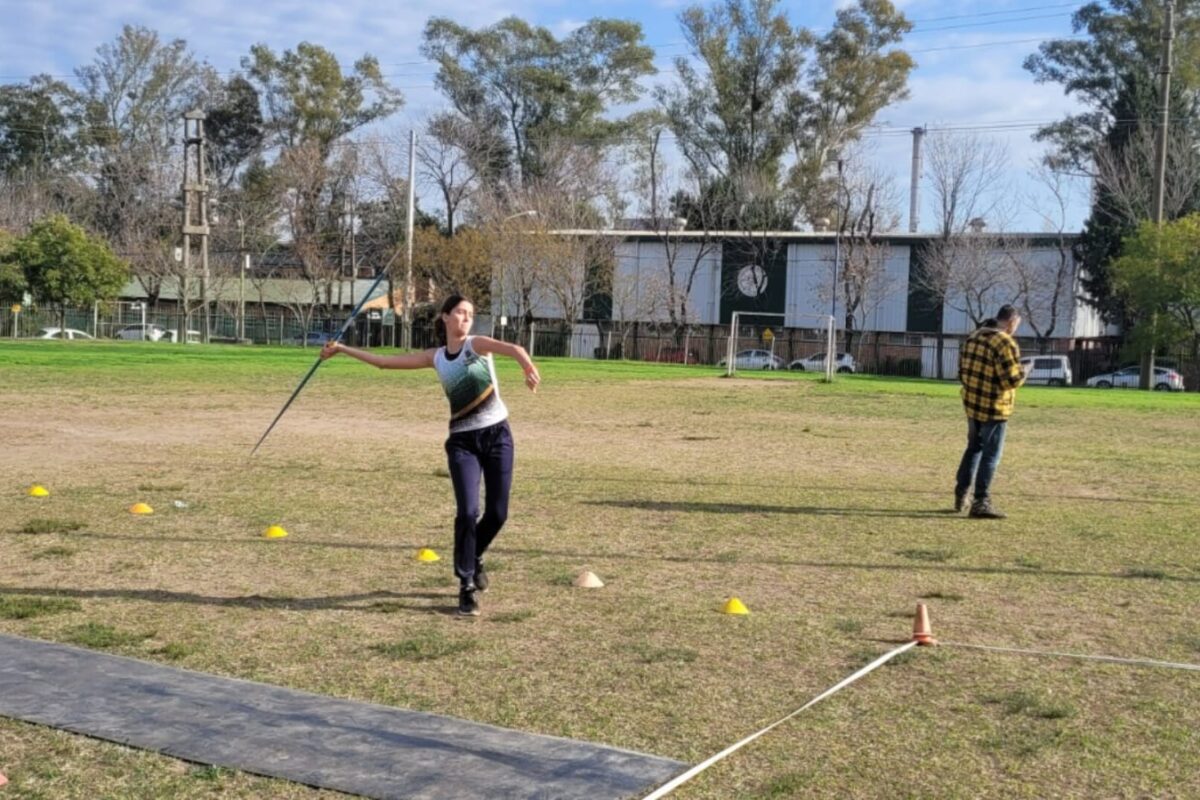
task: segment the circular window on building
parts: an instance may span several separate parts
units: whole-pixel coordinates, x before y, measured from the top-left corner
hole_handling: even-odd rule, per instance
[[[767,274],[759,265],[749,265],[740,270],[737,277],[737,285],[739,290],[743,295],[753,298],[765,293],[767,286]]]

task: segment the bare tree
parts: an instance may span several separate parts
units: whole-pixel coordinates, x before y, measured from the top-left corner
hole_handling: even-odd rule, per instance
[[[663,254],[662,273],[648,278],[647,289],[652,288],[662,293],[661,301],[655,301],[651,305],[664,307],[678,343],[692,321],[691,295],[700,270],[711,257],[720,250],[720,243],[713,234],[713,218],[709,204],[701,200],[693,210],[700,223],[698,230],[699,236],[690,235],[685,239],[679,234],[689,220],[678,216],[674,205],[679,183],[667,170],[661,151],[662,127],[655,127],[645,138],[634,143],[634,155],[638,168],[634,187],[641,200],[641,215],[661,246]],[[692,187],[697,197],[704,197],[697,183]],[[614,295],[614,322],[616,318],[617,299]]]
[[[843,306],[846,351],[852,351],[855,331],[863,331],[871,314],[897,290],[897,282],[888,276],[887,263],[891,248],[881,235],[895,231],[899,225],[899,194],[893,178],[881,169],[868,165],[861,150],[855,158],[850,159],[842,177],[843,190],[837,193],[835,210],[840,242],[840,263],[835,265],[833,256],[827,259],[831,270],[836,269],[838,299]],[[833,290],[831,281],[823,284],[819,294],[827,303]]]
[[[481,165],[493,160],[489,155],[489,148],[495,148],[498,143],[494,135],[487,135],[458,116],[446,112],[433,117],[426,127],[426,136],[420,140],[417,150],[417,158],[420,168],[419,177],[436,189],[443,202],[447,235],[454,236],[458,215],[465,205],[469,204],[474,194],[481,189]]]
[[[1118,150],[1108,146],[1100,147],[1096,154],[1096,179],[1110,194],[1111,206],[1122,222],[1131,225],[1153,217],[1154,165],[1156,148],[1155,133],[1151,126],[1140,126],[1130,142]],[[1180,125],[1170,128],[1167,143],[1167,179],[1164,184],[1164,215],[1166,219],[1177,219],[1192,209],[1200,192],[1200,151],[1196,147],[1192,133],[1186,125]]]
[[[938,235],[944,239],[967,231],[971,221],[978,219],[988,220],[999,212],[1004,217],[1005,173],[1008,167],[1008,149],[999,141],[971,132],[934,131],[927,137],[926,168],[938,220]]]
[[[1030,198],[1030,203],[1042,219],[1046,244],[1036,247],[1029,241],[1011,240],[1005,243],[1004,252],[1011,266],[1018,298],[1017,303],[1025,322],[1035,333],[1039,352],[1047,352],[1049,341],[1064,320],[1070,326],[1077,274],[1073,242],[1067,231],[1068,213],[1073,197],[1071,179],[1042,160],[1031,169],[1031,176],[1043,191]]]

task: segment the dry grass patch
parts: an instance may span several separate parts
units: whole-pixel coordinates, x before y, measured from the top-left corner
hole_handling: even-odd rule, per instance
[[[70,642],[85,622],[97,627],[90,644],[193,669],[699,761],[789,712],[909,635],[914,604],[929,603],[935,634],[944,640],[1187,661],[1198,658],[1200,464],[1182,442],[1194,440],[1197,399],[1023,389],[994,490],[1010,519],[989,524],[948,513],[964,427],[953,386],[851,379],[830,385],[785,375],[719,381],[705,370],[546,362],[538,395],[506,389],[518,451],[511,515],[487,562],[495,578],[477,622],[455,619],[456,583],[450,562],[454,505],[444,463],[444,400],[431,374],[381,373],[331,361],[251,460],[245,456],[311,360],[255,351],[180,364],[137,345],[119,356],[157,359],[136,396],[108,388],[130,363],[104,368],[99,359],[1,368],[3,482],[0,598],[62,598],[76,604],[60,613],[0,620],[2,632]],[[676,793],[681,798],[878,797],[904,791],[920,797],[1200,796],[1195,763],[1200,693],[1192,676],[940,649],[910,653],[746,748]],[[43,796],[317,797],[314,791],[233,774],[193,775],[169,759],[135,757],[129,750],[0,722],[8,775],[58,774],[36,785]],[[18,531],[47,514],[18,491],[53,463],[56,512],[81,526],[28,537]],[[183,498],[187,511],[137,519],[125,511],[141,494],[157,503]],[[589,592],[569,585],[582,568],[596,572],[608,586]],[[734,594],[752,609],[747,619],[720,614],[721,603]],[[427,566],[413,558],[420,547],[436,548],[444,560]],[[276,542],[260,538],[269,524],[282,524],[292,535]],[[519,372],[501,366],[503,385],[518,387]],[[50,548],[74,548],[75,556],[38,556]],[[113,458],[113,441],[125,442],[128,458]]]

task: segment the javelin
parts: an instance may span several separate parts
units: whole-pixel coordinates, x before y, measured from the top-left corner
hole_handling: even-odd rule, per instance
[[[318,368],[321,362],[320,355],[304,376],[250,453],[251,457],[255,454],[263,442]],[[343,324],[341,328],[330,341],[336,342],[340,340],[379,284],[387,274],[388,270],[400,251],[398,250],[379,273],[374,282]]]

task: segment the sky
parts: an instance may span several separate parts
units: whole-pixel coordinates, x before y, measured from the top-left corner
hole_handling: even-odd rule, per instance
[[[671,0],[599,0],[586,5],[548,0],[414,0],[396,5],[360,0],[308,3],[280,0],[207,0],[195,3],[142,0],[4,0],[0,36],[0,83],[17,82],[43,72],[72,82],[74,68],[91,62],[98,46],[114,41],[126,23],[152,28],[165,40],[184,38],[196,56],[223,72],[235,70],[252,45],[263,42],[278,52],[307,40],[333,51],[345,69],[366,52],[378,59],[387,78],[405,93],[406,106],[386,123],[389,134],[405,135],[446,104],[433,86],[434,68],[419,52],[422,29],[430,16],[443,16],[477,29],[513,14],[562,36],[594,16],[630,19],[641,23],[647,44],[654,48],[659,75],[650,82],[671,81],[674,58],[688,54],[677,18],[688,3]],[[1058,85],[1038,85],[1021,65],[1042,40],[1072,36],[1071,14],[1080,4],[1050,0],[893,0],[915,25],[902,44],[918,63],[909,80],[910,98],[882,110],[864,140],[867,157],[894,176],[901,197],[902,229],[907,226],[912,127],[970,129],[1005,146],[1009,158],[1007,230],[1041,231],[1046,227],[1039,209],[1048,205],[1027,172],[1044,148],[1031,137],[1036,126],[1057,119],[1075,108]],[[839,1],[783,2],[782,6],[793,23],[820,33],[832,24]],[[1073,184],[1067,227],[1077,231],[1087,213],[1087,186]],[[921,186],[921,230],[933,225],[932,201],[926,180]]]

